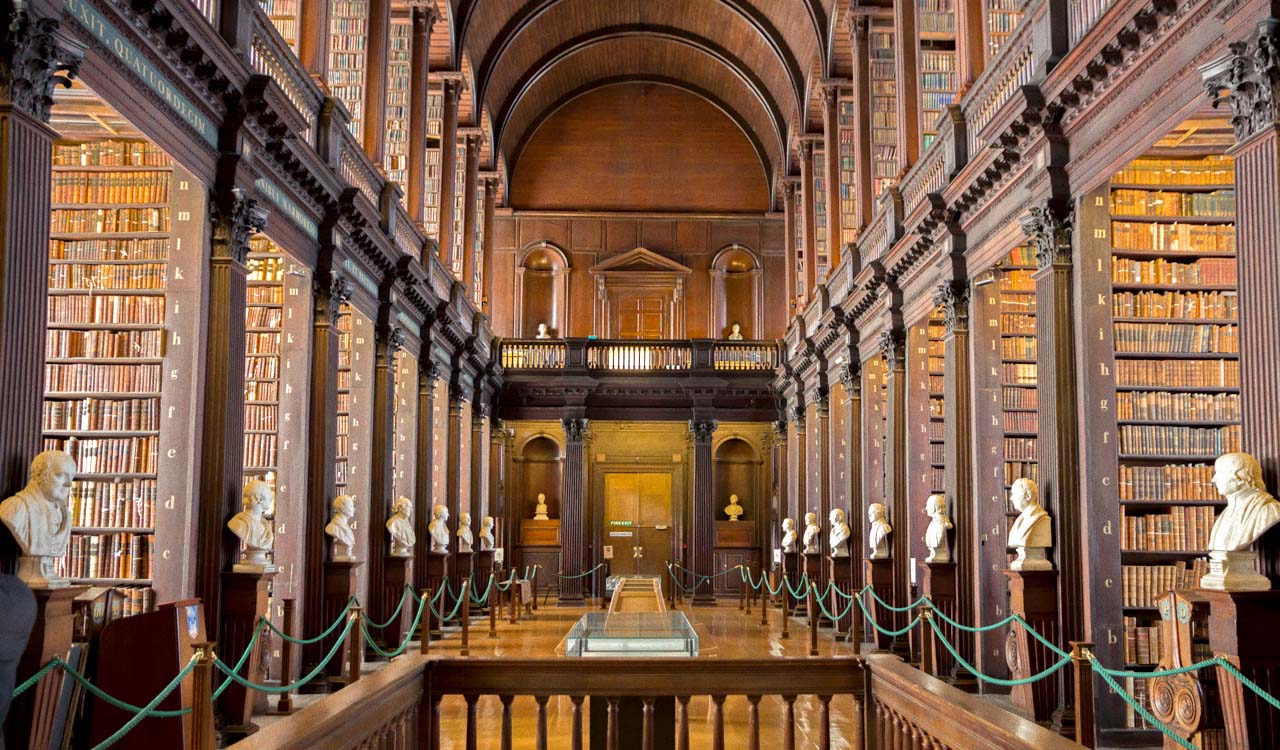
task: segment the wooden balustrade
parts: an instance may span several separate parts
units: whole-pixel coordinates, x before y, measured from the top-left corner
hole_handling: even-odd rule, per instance
[[[588,343],[586,363],[588,368],[595,369],[630,371],[686,370],[691,367],[691,347],[689,342],[673,341],[651,342],[593,342]]]
[[[650,341],[575,339],[506,339],[501,341],[501,360],[505,370],[539,370],[584,367],[591,370],[632,372],[678,370],[683,371],[707,368],[722,371],[773,372],[779,363],[779,348],[775,341],[736,341],[684,340]]]
[[[526,340],[504,340],[501,345],[501,362],[505,370],[543,369],[564,369],[566,346],[564,341]]]

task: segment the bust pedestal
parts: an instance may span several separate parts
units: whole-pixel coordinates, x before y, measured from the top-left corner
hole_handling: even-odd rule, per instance
[[[428,553],[426,560],[426,579],[433,598],[448,579],[448,568],[449,554],[445,552],[433,552]],[[429,618],[430,625],[429,633],[431,640],[437,640],[442,637],[441,622],[428,611],[424,616]],[[443,609],[443,605],[436,608]]]
[[[957,592],[956,579],[956,562],[921,562],[919,566],[921,594],[930,598],[935,610],[957,620],[956,601]],[[947,680],[967,690],[976,690],[977,682],[969,672],[955,664],[948,650],[937,643],[932,651],[934,663],[934,675]],[[959,647],[961,638],[971,637],[970,634],[962,633],[942,619],[935,617],[935,623],[950,643]],[[934,638],[932,629],[926,626],[919,631],[922,637]]]
[[[891,559],[865,559],[865,578],[872,591],[883,601],[893,602],[893,565]],[[895,625],[896,620],[894,614],[873,601],[869,602],[864,601],[872,617],[883,627],[890,629],[899,629]],[[892,637],[875,630],[874,637],[877,651],[888,652],[894,647],[894,641]]]
[[[382,615],[376,619],[380,621],[389,616],[400,604],[405,595],[405,587],[412,583],[412,557],[389,556],[384,559],[384,583],[383,590],[380,594]],[[369,628],[370,634],[382,650],[391,651],[399,646],[405,632],[405,624],[412,621],[417,609],[414,599],[407,599],[399,614],[384,628]],[[374,661],[387,659],[365,644],[365,661]],[[414,592],[416,597],[422,592]]]
[[[826,607],[833,614],[838,614],[844,611],[852,602],[846,597],[853,594],[853,558],[848,555],[827,557],[828,578],[834,587]],[[848,640],[852,634],[852,624],[860,614],[856,603],[852,603],[852,607],[849,612],[834,623],[835,636],[842,640]],[[842,597],[836,590],[846,595]]]
[[[1018,615],[1050,642],[1059,643],[1056,588],[1057,572],[1052,570],[1006,570],[1010,597],[1010,613]],[[1058,657],[1037,639],[1029,635],[1023,627],[1011,627],[1006,642],[1006,658],[1012,678],[1022,679],[1042,672],[1057,661]],[[1047,678],[1028,685],[1013,686],[1011,697],[1014,703],[1033,716],[1035,721],[1044,723],[1050,720],[1056,704],[1056,678]]]
[[[88,586],[65,586],[67,587],[34,589],[36,604],[36,616],[29,640],[17,666],[16,677],[19,684],[38,671],[54,656],[65,658],[72,642],[73,628],[72,601],[87,590]],[[63,687],[64,677],[62,670],[54,670],[45,675],[37,684],[13,700],[4,726],[5,748],[48,748],[54,732],[55,709]]]
[[[790,614],[799,610],[799,604],[790,596],[790,588],[798,587],[802,573],[799,552],[783,552],[783,574],[790,586],[785,585],[782,593],[784,614]]]
[[[479,573],[473,581],[473,577],[475,551],[457,551],[455,561],[455,567],[452,577],[451,600],[456,599],[462,590],[463,583],[470,580],[472,586],[478,586],[481,591],[485,584],[479,580]],[[463,608],[459,607],[457,617],[461,617]]]
[[[357,570],[363,561],[329,561],[325,563],[325,579],[322,621],[327,628],[339,615],[347,610],[347,605],[351,597],[357,594]],[[327,665],[324,672],[328,689],[337,690],[344,686],[343,670],[348,661],[345,645]],[[339,627],[328,638],[324,639],[322,653],[327,654],[333,646],[334,640],[341,636],[343,628]]]
[[[244,565],[237,565],[238,570],[223,573],[222,611],[218,644],[219,651],[238,659],[250,643],[260,618],[268,614],[268,586],[276,572],[261,569],[250,570]],[[229,741],[242,738],[257,731],[259,727],[252,722],[254,693],[233,680],[218,702],[217,709],[224,721],[222,733]],[[261,684],[264,678],[261,660],[261,648],[255,647],[239,674],[249,681]]]
[[[1223,591],[1200,589],[1194,592],[1209,605],[1209,643],[1211,652],[1231,663],[1246,677],[1274,694],[1276,685],[1280,683],[1280,651],[1275,644],[1275,633],[1280,631],[1280,591]],[[1280,725],[1280,711],[1261,700],[1220,666],[1215,668],[1228,747],[1252,750],[1275,746],[1273,728]]]

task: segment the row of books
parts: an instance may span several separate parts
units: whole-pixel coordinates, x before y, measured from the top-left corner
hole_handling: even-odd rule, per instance
[[[944,376],[938,373],[930,373],[928,386],[931,393],[942,393],[945,387]]]
[[[1017,461],[1009,461],[1007,460],[1003,462],[1005,485],[1011,485],[1019,478],[1026,478],[1039,483],[1039,466],[1037,462]]]
[[[1163,391],[1141,392],[1118,392],[1116,399],[1116,417],[1120,420],[1155,420],[1189,422],[1208,421],[1238,421],[1240,417],[1240,395],[1230,393],[1207,394],[1201,393],[1172,393]]]
[[[1234,325],[1140,323],[1114,323],[1115,351],[1126,353],[1239,353],[1239,327]]]
[[[1023,359],[1034,360],[1036,356],[1036,339],[1032,337],[1006,337],[1001,339],[1001,355],[1003,359]]]
[[[283,310],[279,307],[259,307],[249,306],[246,310],[246,326],[252,328],[281,328],[283,317]]]
[[[941,443],[931,442],[929,446],[929,463],[940,465],[945,462],[945,445]]]
[[[1239,361],[1231,359],[1183,360],[1138,359],[1128,359],[1115,361],[1117,386],[1165,387],[1239,388]]]
[[[244,445],[244,465],[248,467],[271,468],[278,466],[277,459],[277,434],[246,434]]]
[[[1171,590],[1190,588],[1198,585],[1200,578],[1208,572],[1207,559],[1197,559],[1190,562],[1178,561],[1170,565],[1122,565],[1122,607],[1154,607],[1156,598]]]
[[[79,203],[106,204],[137,203],[167,203],[170,199],[171,174],[167,172],[127,172],[123,173],[103,172],[55,172],[52,179],[52,202],[56,204]]]
[[[1193,464],[1150,466],[1131,466],[1122,464],[1119,468],[1119,500],[1128,502],[1145,501],[1152,502],[1187,501],[1221,502],[1223,499],[1212,482],[1213,468],[1206,464]]]
[[[945,423],[940,420],[931,420],[928,424],[928,436],[931,441],[941,441],[945,439]]]
[[[1216,253],[1235,252],[1235,227],[1229,224],[1165,223],[1122,221],[1112,221],[1112,241],[1114,249],[1125,250],[1194,254],[1212,252]]]
[[[929,413],[930,417],[937,417],[939,418],[944,416],[944,400],[940,396],[938,397],[931,398],[929,402]]]
[[[1038,408],[1038,391],[1034,389],[1020,388],[1007,388],[1002,388],[1002,408],[1007,409],[1034,409]]]
[[[1200,158],[1138,158],[1117,173],[1113,181],[1124,184],[1171,186],[1234,186],[1234,175],[1233,160],[1226,156],[1209,156]]]
[[[245,380],[273,380],[279,378],[279,357],[275,355],[246,356],[245,363]]]
[[[117,260],[166,260],[169,242],[168,238],[122,238],[120,239],[80,239],[76,240],[56,239],[50,241],[50,260],[75,260],[94,261]]]
[[[1211,506],[1181,506],[1171,508],[1166,513],[1145,513],[1138,515],[1123,513],[1121,517],[1123,549],[1137,551],[1181,551],[1206,549],[1216,510]]]
[[[1125,634],[1124,649],[1124,661],[1130,665],[1153,665],[1158,663],[1163,654],[1163,625],[1138,625],[1138,618],[1125,616],[1123,620]]]
[[[54,233],[150,232],[168,232],[170,217],[168,207],[154,208],[120,207],[115,208],[81,209],[60,209],[51,212],[50,230]]]
[[[244,426],[246,430],[278,430],[278,405],[258,405],[250,402],[245,404],[244,419]]]
[[[1037,461],[1037,440],[1033,438],[1018,438],[1004,437],[1003,442],[1003,455],[1006,460],[1027,461]]]
[[[251,286],[247,290],[246,302],[251,305],[281,305],[283,302],[283,286]]]
[[[285,270],[283,258],[278,255],[262,256],[263,250],[252,250],[253,246],[251,243],[251,254],[246,263],[250,281],[267,281],[278,282],[283,281]]]
[[[118,331],[98,329],[92,330],[51,329],[46,332],[46,358],[82,357],[92,358],[105,357],[162,357],[163,334],[159,329]]]
[[[156,592],[153,588],[142,586],[119,586],[114,588],[120,595],[121,604],[119,611],[113,613],[113,619],[154,611],[157,606]]]
[[[105,166],[110,167],[143,166],[155,167],[172,165],[171,159],[158,147],[146,141],[96,140],[80,143],[59,142],[54,147],[53,162],[55,166]]]
[[[149,296],[105,294],[61,295],[50,296],[47,301],[48,309],[47,319],[49,323],[111,324],[163,324],[165,320],[165,304],[162,296]]]
[[[1033,385],[1037,383],[1037,369],[1035,364],[1023,363],[1004,363],[1002,366],[1002,382],[1007,385],[1010,384],[1022,384]]]
[[[1237,268],[1235,258],[1206,258],[1190,263],[1173,262],[1162,258],[1145,261],[1112,257],[1112,282],[1119,284],[1205,285],[1235,285],[1237,281]]]
[[[1035,319],[1024,312],[1002,312],[1000,316],[1000,325],[1002,334],[1009,335],[1027,335],[1032,336],[1036,335]]]
[[[1008,432],[1038,433],[1038,414],[1034,412],[1008,412],[1004,414],[1003,425],[1004,430]]]
[[[1000,274],[999,281],[999,288],[1001,292],[1023,292],[1034,293],[1035,287],[1034,271],[1019,267],[1012,267]],[[1002,304],[1008,300],[1002,299]],[[1013,265],[1011,260],[1009,266]]]
[[[162,263],[148,263],[108,265],[78,264],[51,264],[48,273],[48,285],[51,290],[70,289],[99,290],[147,290],[164,289],[166,282],[166,266]]]
[[[72,524],[77,527],[140,528],[153,528],[155,524],[155,479],[134,479],[120,482],[101,482],[89,480],[82,480],[75,483],[74,487],[79,492],[73,492],[70,501]],[[132,483],[149,483],[144,492]]]
[[[152,534],[122,533],[73,535],[70,540],[66,557],[60,560],[63,575],[75,578],[108,578],[138,580],[151,579],[154,539]]]
[[[1239,317],[1238,293],[1233,291],[1194,292],[1190,291],[1142,291],[1138,292],[1117,292],[1112,295],[1113,316],[1118,317],[1141,317],[1195,319],[1233,320]]]
[[[160,365],[58,364],[45,364],[45,392],[158,392],[160,387]]]
[[[246,354],[264,354],[278,355],[281,350],[281,334],[277,332],[254,332],[246,334]]]
[[[159,408],[156,398],[101,399],[96,397],[74,400],[53,400],[43,402],[42,429],[61,431],[147,431],[159,429]]]
[[[1235,190],[1227,189],[1205,193],[1192,193],[1158,190],[1116,189],[1111,192],[1111,213],[1122,215],[1173,217],[1178,216],[1216,218],[1232,218],[1235,214]]]
[[[126,438],[91,438],[87,439],[65,438],[46,438],[43,445],[46,450],[61,450],[67,452],[76,461],[78,474],[116,474],[125,473],[150,474],[156,472],[158,449],[158,436],[140,436]]]
[[[1214,458],[1225,453],[1238,451],[1240,444],[1240,425],[1232,425],[1210,428],[1200,428],[1183,425],[1120,425],[1120,452],[1128,454],[1146,454],[1188,456]]]
[[[246,383],[246,402],[277,402],[279,399],[279,383],[274,381],[251,381]]]

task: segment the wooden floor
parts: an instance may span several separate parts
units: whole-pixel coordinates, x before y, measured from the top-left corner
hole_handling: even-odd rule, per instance
[[[790,638],[783,641],[778,609],[772,609],[768,629],[761,627],[759,613],[754,607],[750,616],[740,612],[736,601],[723,600],[717,607],[680,607],[699,634],[699,659],[781,657],[807,658],[808,632],[803,619],[790,620]],[[477,618],[471,632],[470,658],[511,657],[558,658],[557,645],[586,609],[541,606],[532,619],[523,619],[515,626],[499,621],[497,639],[487,638],[488,620]],[[445,726],[440,750],[462,750],[465,746],[465,704],[460,697],[448,697],[441,708]],[[783,705],[778,697],[766,697],[760,702],[761,747],[782,748],[781,730]],[[548,703],[549,747],[568,748],[572,705],[567,698],[554,698]],[[746,747],[747,704],[745,697],[729,697],[725,703],[726,748]],[[797,748],[818,748],[816,729],[817,703],[807,695],[796,700]],[[848,697],[836,697],[831,704],[833,750],[852,747],[847,739],[854,720],[854,702]],[[514,705],[514,747],[534,750],[535,705],[532,699],[517,699]],[[499,748],[500,704],[496,697],[484,697],[479,704],[480,725],[479,748]],[[689,710],[692,748],[710,747],[710,701],[704,697],[691,700]],[[430,646],[432,653],[460,656],[460,636],[455,629]],[[826,630],[819,635],[819,655],[853,654],[852,645],[834,641]],[[295,702],[300,708],[323,696],[297,696]],[[262,726],[278,719],[266,716],[254,719]],[[382,665],[366,662],[365,673],[378,669]]]

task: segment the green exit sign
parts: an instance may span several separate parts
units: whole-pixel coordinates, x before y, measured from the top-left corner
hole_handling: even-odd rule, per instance
[[[609,523],[610,526],[617,527],[632,527],[634,523],[630,520],[611,520]]]

